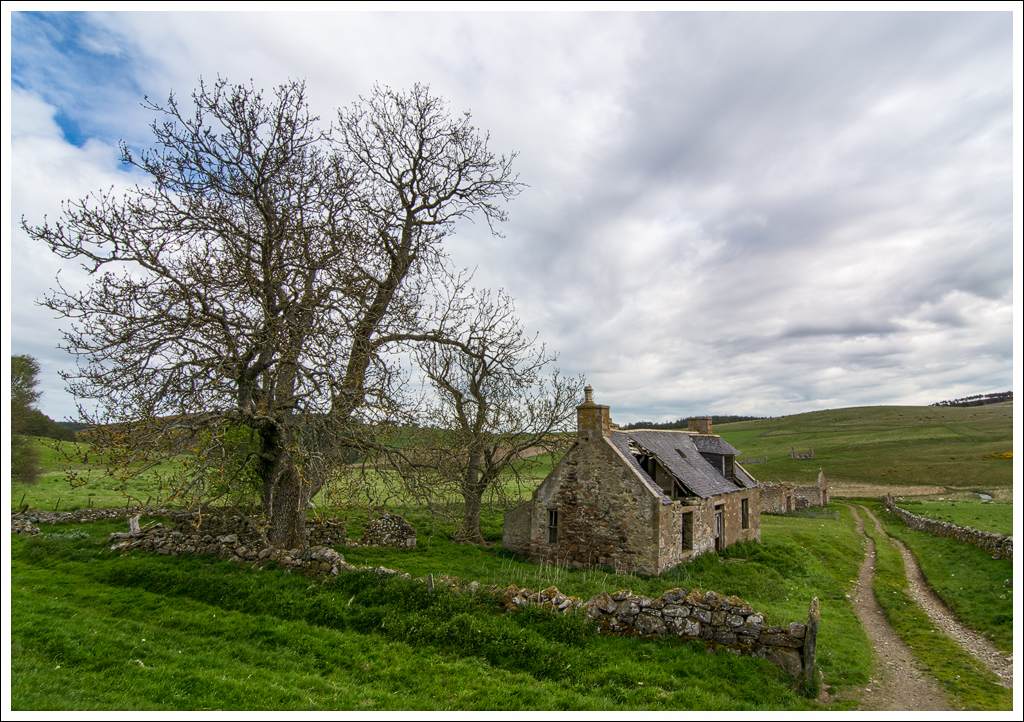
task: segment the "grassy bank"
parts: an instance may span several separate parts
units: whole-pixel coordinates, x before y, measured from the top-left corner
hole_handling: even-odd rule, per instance
[[[12,537],[12,708],[17,709],[632,709],[655,710],[704,709],[816,709],[778,668],[763,660],[708,653],[699,645],[684,645],[675,640],[629,640],[600,637],[581,617],[561,617],[538,609],[496,616],[493,601],[483,596],[453,595],[441,589],[430,595],[422,584],[368,573],[347,574],[325,582],[273,569],[259,571],[206,557],[176,558],[145,554],[122,558],[107,549],[105,535],[123,525],[101,522],[55,529],[62,536]],[[841,613],[824,613],[819,649],[826,676],[861,683],[867,674],[863,651],[833,647],[826,632],[842,639],[860,628],[839,631]],[[789,552],[784,544],[767,547],[772,558],[715,564],[723,569],[708,578],[748,577],[769,574]],[[829,574],[807,560],[806,580]],[[495,568],[509,570],[520,563],[494,556]],[[806,599],[793,600],[793,608],[806,614]],[[842,596],[840,584],[830,581],[832,594]],[[805,580],[787,590],[804,592]]]
[[[1005,583],[1013,578],[1013,563],[1006,560],[995,560],[987,553],[979,548],[950,539],[908,529],[898,517],[887,512],[881,502],[872,502],[867,504],[883,524],[886,533],[898,539],[908,547],[929,584],[936,593],[961,621],[988,637],[996,647],[1005,652],[1011,652],[1013,647],[1013,586]]]
[[[875,543],[877,560],[873,585],[874,594],[886,617],[902,640],[911,647],[930,675],[936,679],[944,690],[953,709],[990,710],[1009,710],[1013,708],[1013,692],[1000,687],[996,677],[952,640],[934,626],[926,613],[909,594],[902,555],[888,539],[878,534],[870,518],[865,518],[865,530]],[[878,516],[877,509],[871,510]]]

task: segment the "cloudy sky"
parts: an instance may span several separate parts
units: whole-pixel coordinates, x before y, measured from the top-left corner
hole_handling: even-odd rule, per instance
[[[218,13],[10,13],[10,136],[3,154],[11,190],[4,244],[5,336],[12,353],[30,353],[43,363],[41,410],[58,419],[76,413],[57,373],[75,362],[58,348],[61,323],[35,304],[60,277],[72,285],[85,282],[79,270],[28,240],[17,224],[58,217],[62,200],[141,180],[120,165],[117,142],[146,147],[152,115],[139,106],[142,97],[188,96],[200,77],[248,81],[268,89],[289,79],[306,79],[312,106],[325,119],[379,82],[401,90],[423,82],[490,134],[492,150],[520,153],[515,166],[528,188],[509,205],[503,238],[490,237],[485,224],[462,224],[445,246],[456,265],[475,268],[477,284],[503,288],[516,298],[523,324],[559,353],[562,373],[584,374],[616,421],[669,420],[698,413],[777,415],[841,406],[915,404],[1013,388],[1014,303],[1013,20],[1012,12],[758,13]]]

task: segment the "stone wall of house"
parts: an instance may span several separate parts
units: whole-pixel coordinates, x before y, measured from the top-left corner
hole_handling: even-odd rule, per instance
[[[592,441],[578,444],[569,451],[533,495],[528,556],[535,561],[576,568],[610,566],[620,573],[660,573],[658,553],[660,546],[658,528],[663,505],[661,499],[638,487],[640,483],[612,444],[603,436]],[[548,510],[558,510],[557,540],[552,544],[548,541]]]
[[[523,556],[528,556],[530,552],[531,532],[531,522],[534,511],[534,503],[532,499],[506,514],[503,519],[503,534],[502,541],[503,547]]]
[[[900,517],[910,529],[925,531],[933,535],[955,539],[960,542],[976,546],[984,550],[997,559],[1013,560],[1013,541],[1012,537],[996,533],[980,531],[969,527],[959,526],[951,523],[934,520],[914,514],[897,506],[893,498],[890,494],[885,500],[886,509]]]

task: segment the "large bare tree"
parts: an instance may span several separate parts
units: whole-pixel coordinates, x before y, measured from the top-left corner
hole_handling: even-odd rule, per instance
[[[436,498],[453,494],[463,497],[461,527],[455,538],[467,542],[482,543],[481,512],[486,491],[504,492],[504,486],[519,483],[531,460],[544,454],[561,452],[574,440],[568,431],[572,430],[585,379],[563,376],[550,368],[556,359],[537,338],[527,335],[515,313],[513,300],[500,290],[496,295],[487,290],[476,292],[456,331],[457,344],[426,343],[416,347],[415,357],[434,392],[424,415],[425,424],[399,465],[419,496],[428,494]]]
[[[145,102],[156,115],[153,149],[136,154],[122,142],[123,161],[143,172],[151,181],[118,198],[111,191],[64,203],[60,221],[22,227],[61,257],[80,260],[93,281],[84,291],[59,286],[44,304],[71,320],[64,345],[80,359],[78,369],[65,376],[85,418],[97,425],[95,438],[117,464],[137,471],[171,455],[186,459],[183,472],[170,482],[171,495],[189,506],[254,487],[261,501],[270,544],[284,548],[303,547],[307,505],[359,442],[365,423],[394,416],[396,380],[391,354],[405,344],[446,338],[444,309],[433,315],[423,306],[424,296],[444,267],[441,243],[459,218],[481,214],[490,225],[505,218],[501,205],[521,189],[510,168],[513,156],[495,156],[466,113],[452,117],[444,102],[419,85],[404,93],[381,87],[338,113],[336,123],[324,128],[308,109],[304,82],[286,82],[271,94],[220,79],[211,85],[202,82],[186,104],[171,95],[165,103]]]

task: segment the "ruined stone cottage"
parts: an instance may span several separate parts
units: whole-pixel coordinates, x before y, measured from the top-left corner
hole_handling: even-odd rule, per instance
[[[830,499],[829,493],[823,470],[820,468],[816,486],[802,486],[786,483],[762,483],[760,491],[761,512],[768,514],[785,514],[800,509],[812,507],[825,507],[829,505]]]
[[[577,440],[533,494],[530,501],[504,515],[503,546],[533,560],[577,568],[608,565],[623,573],[659,574],[702,553],[723,548],[739,541],[760,540],[760,504],[758,483],[734,460],[738,450],[712,433],[711,418],[691,419],[688,431],[620,430],[610,421],[609,406],[594,404],[592,387],[587,386],[585,401],[577,407]]]

